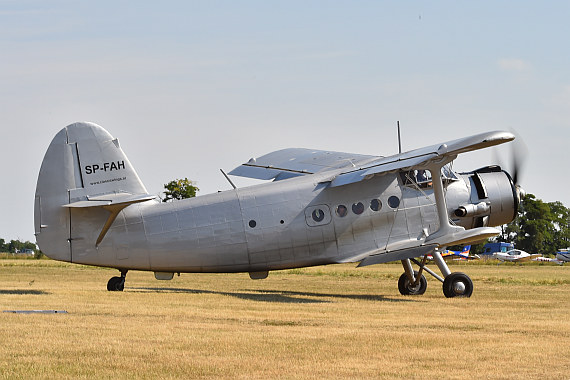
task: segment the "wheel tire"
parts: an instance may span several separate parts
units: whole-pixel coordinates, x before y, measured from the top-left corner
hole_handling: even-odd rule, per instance
[[[124,284],[125,282],[124,277],[113,277],[108,281],[107,286],[107,290],[110,291],[123,291],[124,289]]]
[[[398,287],[400,294],[405,295],[420,295],[424,294],[427,288],[427,281],[423,273],[420,277],[420,280],[417,286],[412,288],[409,280],[405,272],[400,277],[398,281]],[[414,271],[414,277],[417,277],[418,273],[417,271]]]
[[[472,281],[469,276],[463,273],[459,272],[454,272],[447,276],[444,280],[443,287],[443,291],[444,295],[448,298],[455,297],[471,297],[473,290],[473,285]]]

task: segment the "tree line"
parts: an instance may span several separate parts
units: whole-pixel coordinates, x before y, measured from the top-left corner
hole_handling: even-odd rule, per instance
[[[21,252],[26,249],[30,249],[37,253],[37,247],[35,243],[29,241],[11,240],[7,243],[4,238],[0,238],[0,252],[15,253]]]

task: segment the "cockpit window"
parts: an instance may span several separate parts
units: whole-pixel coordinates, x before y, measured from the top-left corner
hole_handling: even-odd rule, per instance
[[[418,170],[412,170],[405,172],[400,172],[402,181],[405,186],[425,188],[430,188],[432,185],[432,180],[430,171],[422,169]]]
[[[446,164],[442,169],[443,178],[449,180],[455,180],[459,179],[457,177],[451,168],[451,166],[450,164]]]

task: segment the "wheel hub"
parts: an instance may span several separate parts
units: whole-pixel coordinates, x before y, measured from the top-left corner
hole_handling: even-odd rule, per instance
[[[465,293],[466,287],[464,283],[460,281],[458,281],[454,283],[453,288],[455,293],[459,295],[461,295]]]

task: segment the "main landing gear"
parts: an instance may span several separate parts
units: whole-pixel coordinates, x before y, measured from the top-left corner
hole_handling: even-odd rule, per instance
[[[466,274],[459,272],[451,273],[447,265],[440,254],[436,249],[432,255],[436,264],[440,270],[444,278],[438,275],[425,266],[426,259],[425,255],[421,263],[415,259],[406,259],[402,261],[404,272],[400,277],[398,283],[398,289],[402,295],[419,295],[424,294],[427,288],[427,281],[422,273],[424,270],[443,283],[443,293],[447,298],[456,297],[471,297],[473,290],[473,284],[470,278]],[[413,262],[419,266],[419,271],[414,271],[410,262]]]
[[[113,277],[108,281],[107,286],[107,290],[110,291],[123,291],[128,270],[120,270],[122,276],[118,277]]]

